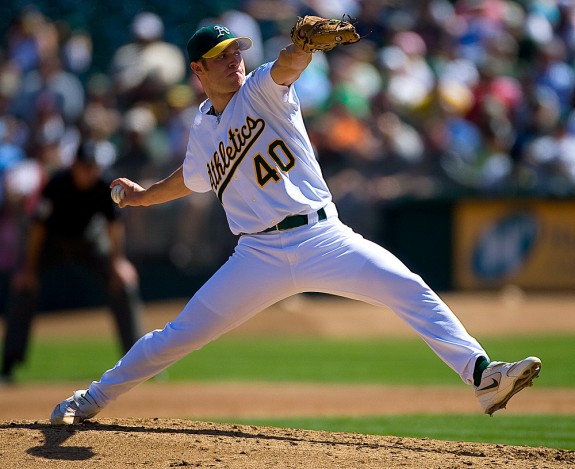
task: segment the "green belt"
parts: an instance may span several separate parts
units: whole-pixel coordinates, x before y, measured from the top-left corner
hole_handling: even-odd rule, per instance
[[[273,231],[283,231],[306,225],[308,224],[308,215],[292,215],[294,216],[289,216],[284,219],[277,224],[259,233],[265,233]],[[322,208],[317,211],[318,219],[319,221],[328,219],[324,208]]]

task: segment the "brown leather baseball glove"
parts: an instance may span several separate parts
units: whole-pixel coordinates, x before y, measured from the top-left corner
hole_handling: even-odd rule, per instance
[[[343,20],[321,18],[317,16],[306,16],[304,17],[299,17],[292,29],[291,34],[291,39],[295,45],[307,52],[328,51],[341,44],[349,44],[357,42],[361,39],[354,26],[351,22]]]

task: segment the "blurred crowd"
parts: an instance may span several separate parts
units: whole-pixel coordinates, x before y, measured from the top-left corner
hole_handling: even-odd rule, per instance
[[[205,98],[198,81],[190,74],[183,46],[197,27],[216,21],[252,38],[255,46],[244,54],[248,71],[273,58],[288,41],[295,18],[307,14],[339,18],[350,15],[363,39],[359,44],[315,54],[312,63],[296,84],[313,144],[344,221],[369,236],[376,237],[381,206],[405,198],[445,198],[511,196],[564,197],[575,195],[575,115],[572,110],[575,84],[575,0],[401,0],[258,0],[197,2],[197,9],[169,0],[153,2],[100,2],[80,11],[75,1],[58,0],[13,8],[0,45],[0,272],[9,272],[19,260],[23,224],[43,183],[57,170],[69,165],[81,140],[98,141],[99,162],[111,175],[127,176],[145,186],[165,176],[183,162],[188,129],[198,104]],[[167,257],[178,267],[209,265],[228,255],[233,244],[216,198],[207,194],[144,210],[126,210],[131,258]],[[112,14],[105,17],[117,25],[77,19],[99,9],[123,9],[125,24]],[[109,52],[102,54],[103,36],[116,40]]]

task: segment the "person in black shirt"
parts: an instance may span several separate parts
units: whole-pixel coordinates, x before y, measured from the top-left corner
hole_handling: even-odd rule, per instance
[[[97,146],[88,141],[79,147],[75,160],[71,166],[55,174],[48,182],[43,190],[30,225],[24,262],[12,279],[11,294],[6,313],[5,332],[1,380],[7,382],[13,380],[13,367],[24,360],[29,339],[31,323],[38,303],[42,273],[47,269],[59,266],[81,266],[82,272],[89,271],[98,279],[107,291],[107,302],[114,316],[117,329],[124,352],[128,351],[141,335],[140,317],[141,304],[137,271],[123,253],[124,226],[120,219],[117,207],[110,198],[109,184],[102,175],[102,168],[97,159]]]

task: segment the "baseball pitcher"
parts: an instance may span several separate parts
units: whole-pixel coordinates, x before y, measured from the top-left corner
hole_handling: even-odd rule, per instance
[[[341,222],[306,131],[294,83],[309,64],[313,53],[361,40],[350,22],[312,17],[299,18],[292,31],[292,43],[283,49],[276,60],[262,65],[246,76],[242,52],[253,44],[248,37],[237,37],[223,25],[205,26],[194,33],[186,45],[191,70],[199,79],[208,98],[200,105],[190,130],[187,150],[182,166],[169,176],[146,189],[122,177],[111,184],[123,187],[119,206],[146,206],[163,203],[198,192],[212,191],[224,208],[231,231],[240,237],[232,256],[196,293],[177,317],[163,328],[145,334],[119,362],[85,390],[80,390],[56,406],[51,416],[52,424],[76,424],[94,416],[109,403],[193,351],[198,349],[280,300],[302,292],[321,292],[388,306],[407,323],[466,384],[473,386],[484,412],[490,414],[503,407],[514,394],[530,384],[539,373],[541,364],[539,358],[531,357],[515,363],[491,362],[486,351],[466,330],[451,310],[423,280],[386,249],[363,238]]]

